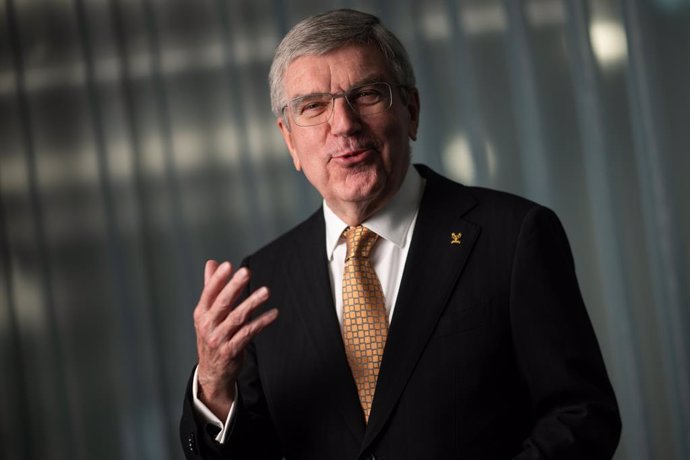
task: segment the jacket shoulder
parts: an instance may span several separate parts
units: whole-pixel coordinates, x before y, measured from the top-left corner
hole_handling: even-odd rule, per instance
[[[426,203],[433,202],[447,206],[456,206],[471,215],[480,215],[484,214],[496,216],[514,217],[523,216],[535,207],[544,208],[540,204],[512,193],[484,187],[464,185],[445,177],[422,165],[416,165],[417,170],[427,180],[427,187],[425,193]]]
[[[264,261],[266,260],[274,262],[278,260],[285,254],[293,250],[297,245],[301,245],[305,242],[325,241],[325,226],[322,206],[319,207],[313,214],[303,221],[265,245],[252,254],[245,258],[245,263],[250,259],[253,261]]]

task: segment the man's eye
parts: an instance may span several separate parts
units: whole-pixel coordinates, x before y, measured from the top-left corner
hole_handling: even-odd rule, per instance
[[[381,98],[381,92],[373,88],[363,88],[356,91],[350,96],[351,100],[355,101],[359,103],[370,103],[379,101]]]
[[[314,114],[319,113],[327,109],[328,103],[321,101],[309,101],[311,102],[306,102],[299,106],[298,112],[300,115],[309,114]]]

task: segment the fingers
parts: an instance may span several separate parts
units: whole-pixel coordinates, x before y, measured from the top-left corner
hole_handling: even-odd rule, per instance
[[[208,311],[208,318],[215,323],[220,323],[227,317],[229,312],[233,309],[236,302],[242,291],[247,287],[250,276],[248,268],[241,268],[234,274],[217,295]]]
[[[242,327],[233,335],[227,346],[241,351],[246,347],[249,342],[274,321],[278,318],[278,308],[272,308],[255,319]]]
[[[218,324],[215,329],[213,335],[215,336],[212,340],[216,343],[232,340],[239,331],[249,325],[253,321],[250,321],[252,314],[269,299],[269,290],[265,287],[261,287],[255,291],[241,303],[234,308],[230,313],[223,317],[218,319]],[[261,325],[265,319],[250,328],[252,330],[256,327]],[[246,330],[241,334],[247,334]],[[223,313],[218,312],[219,316]]]
[[[214,273],[215,273],[219,266],[219,263],[215,260],[211,259],[206,262],[205,266],[204,281],[204,285],[207,285],[210,279]]]
[[[232,265],[228,262],[224,262],[217,267],[215,271],[211,274],[214,263],[210,261],[206,264],[205,271],[205,284],[200,297],[198,307],[204,310],[210,309],[219,294],[225,286],[232,271]]]
[[[235,305],[241,293],[248,286],[250,275],[249,270],[243,266],[232,275],[232,267],[227,261],[219,265],[216,261],[210,260],[205,265],[205,285],[199,303],[194,311],[195,327],[199,338],[208,343],[214,348],[233,339],[234,335],[251,323],[250,319],[257,308],[268,300],[269,294],[267,287],[260,287],[240,303]],[[242,334],[247,334],[252,337],[275,319],[275,312],[270,314],[243,331]]]

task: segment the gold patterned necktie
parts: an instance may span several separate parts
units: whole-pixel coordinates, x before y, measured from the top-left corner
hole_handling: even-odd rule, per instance
[[[367,421],[369,417],[381,360],[388,332],[388,324],[382,287],[369,259],[370,252],[379,237],[376,233],[362,226],[347,228],[344,233],[348,245],[343,278],[343,335],[347,358],[355,380],[361,404]]]

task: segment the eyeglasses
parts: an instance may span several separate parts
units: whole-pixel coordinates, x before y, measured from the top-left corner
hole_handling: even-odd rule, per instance
[[[354,112],[361,116],[371,115],[387,111],[392,105],[392,93],[391,84],[384,82],[377,82],[354,87],[345,92],[333,94],[329,93],[313,93],[290,100],[282,109],[283,114],[288,107],[296,125],[303,127],[309,127],[325,123],[330,120],[334,110],[335,99],[343,97]]]

